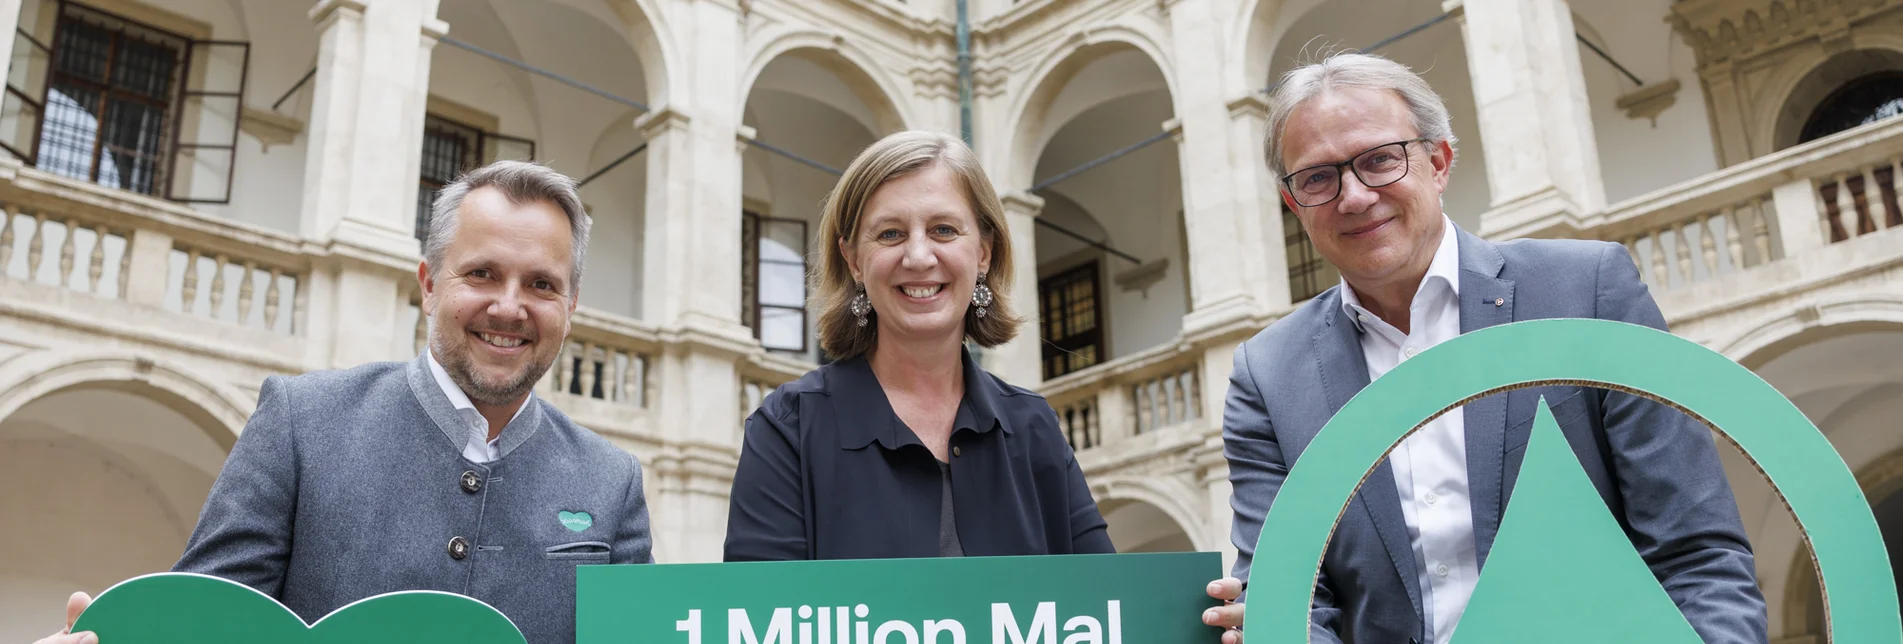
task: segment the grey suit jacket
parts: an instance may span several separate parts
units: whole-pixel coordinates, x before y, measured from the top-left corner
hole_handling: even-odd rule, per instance
[[[464,594],[492,605],[512,620],[531,643],[574,641],[575,567],[580,564],[651,563],[651,541],[640,467],[635,458],[573,422],[551,404],[535,397],[499,436],[502,458],[487,464],[470,463],[460,455],[469,433],[420,356],[409,363],[376,363],[351,369],[266,379],[258,405],[221,471],[176,570],[212,575],[243,583],[278,599],[309,623],[349,603],[377,594],[405,590],[434,590]],[[463,558],[452,557],[449,545],[456,536],[468,543]],[[590,521],[574,521],[584,511]]]
[[[1766,606],[1755,581],[1753,557],[1711,437],[1702,424],[1666,406],[1633,395],[1590,388],[1557,386],[1521,389],[1476,400],[1463,408],[1475,544],[1482,570],[1521,465],[1537,400],[1543,395],[1596,489],[1670,596],[1706,643],[1766,642]],[[1224,441],[1233,489],[1233,541],[1240,551],[1233,574],[1246,580],[1264,517],[1290,468],[1323,425],[1370,380],[1355,326],[1342,315],[1338,285],[1238,347],[1224,413]],[[1518,320],[1597,317],[1665,329],[1664,319],[1622,245],[1578,240],[1526,240],[1495,244],[1458,230],[1460,323],[1462,333]],[[1384,459],[1350,501],[1325,554],[1311,614],[1312,640],[1382,644],[1414,641],[1423,637],[1421,597],[1415,560],[1390,464]]]

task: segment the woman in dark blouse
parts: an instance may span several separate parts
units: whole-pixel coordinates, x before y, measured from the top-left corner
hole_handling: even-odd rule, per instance
[[[743,448],[733,485],[724,559],[728,561],[1095,553],[1114,552],[1104,523],[1050,406],[1039,394],[1009,384],[979,368],[962,345],[968,339],[988,349],[1012,339],[1019,323],[1007,299],[1013,275],[1011,239],[1000,203],[971,150],[956,138],[929,132],[902,132],[877,142],[856,157],[827,199],[820,228],[820,273],[815,276],[821,347],[836,360],[773,392],[746,422]]]

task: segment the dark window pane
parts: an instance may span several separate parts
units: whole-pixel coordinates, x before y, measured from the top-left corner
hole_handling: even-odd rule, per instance
[[[168,153],[172,102],[186,39],[69,3],[60,14],[48,87],[46,114],[42,127],[38,166],[49,172],[147,194],[156,194],[164,184],[165,160]]]
[[[1800,134],[1800,142],[1806,142],[1859,126],[1903,114],[1903,71],[1885,71],[1851,80],[1836,90],[1813,111]]]
[[[445,186],[455,181],[462,173],[477,167],[483,134],[480,130],[431,115],[425,120],[420,165],[420,184],[417,208],[415,236],[420,241],[426,240],[431,209],[437,193]]]

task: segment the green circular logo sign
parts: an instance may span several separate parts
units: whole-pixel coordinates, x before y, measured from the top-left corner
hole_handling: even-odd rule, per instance
[[[1751,371],[1694,342],[1648,327],[1600,320],[1559,319],[1513,323],[1464,334],[1404,362],[1362,390],[1329,421],[1296,462],[1265,519],[1252,570],[1246,617],[1251,643],[1306,643],[1314,588],[1328,540],[1357,487],[1394,445],[1433,416],[1481,396],[1533,385],[1583,385],[1630,391],[1662,400],[1707,423],[1739,446],[1766,476],[1792,509],[1814,552],[1824,593],[1831,642],[1903,642],[1897,591],[1877,523],[1852,473],[1821,432],[1789,401]],[[1700,641],[1602,503],[1543,401],[1536,414],[1522,468],[1486,564],[1453,640],[1462,644],[1524,641],[1528,632],[1551,644],[1615,641],[1693,643]]]

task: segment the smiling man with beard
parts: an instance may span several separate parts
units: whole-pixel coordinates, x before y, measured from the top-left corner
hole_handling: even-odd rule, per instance
[[[471,172],[443,190],[436,201],[418,275],[429,323],[429,350],[407,363],[381,363],[265,380],[258,405],[214,485],[177,570],[239,581],[279,600],[309,623],[361,598],[403,590],[435,590],[467,595],[498,608],[534,643],[574,640],[575,568],[581,564],[652,562],[651,539],[639,463],[531,392],[561,351],[576,304],[590,225],[571,179],[540,165],[503,161]],[[91,633],[61,633],[42,642],[93,642]],[[69,600],[68,625],[90,600],[82,593]]]

